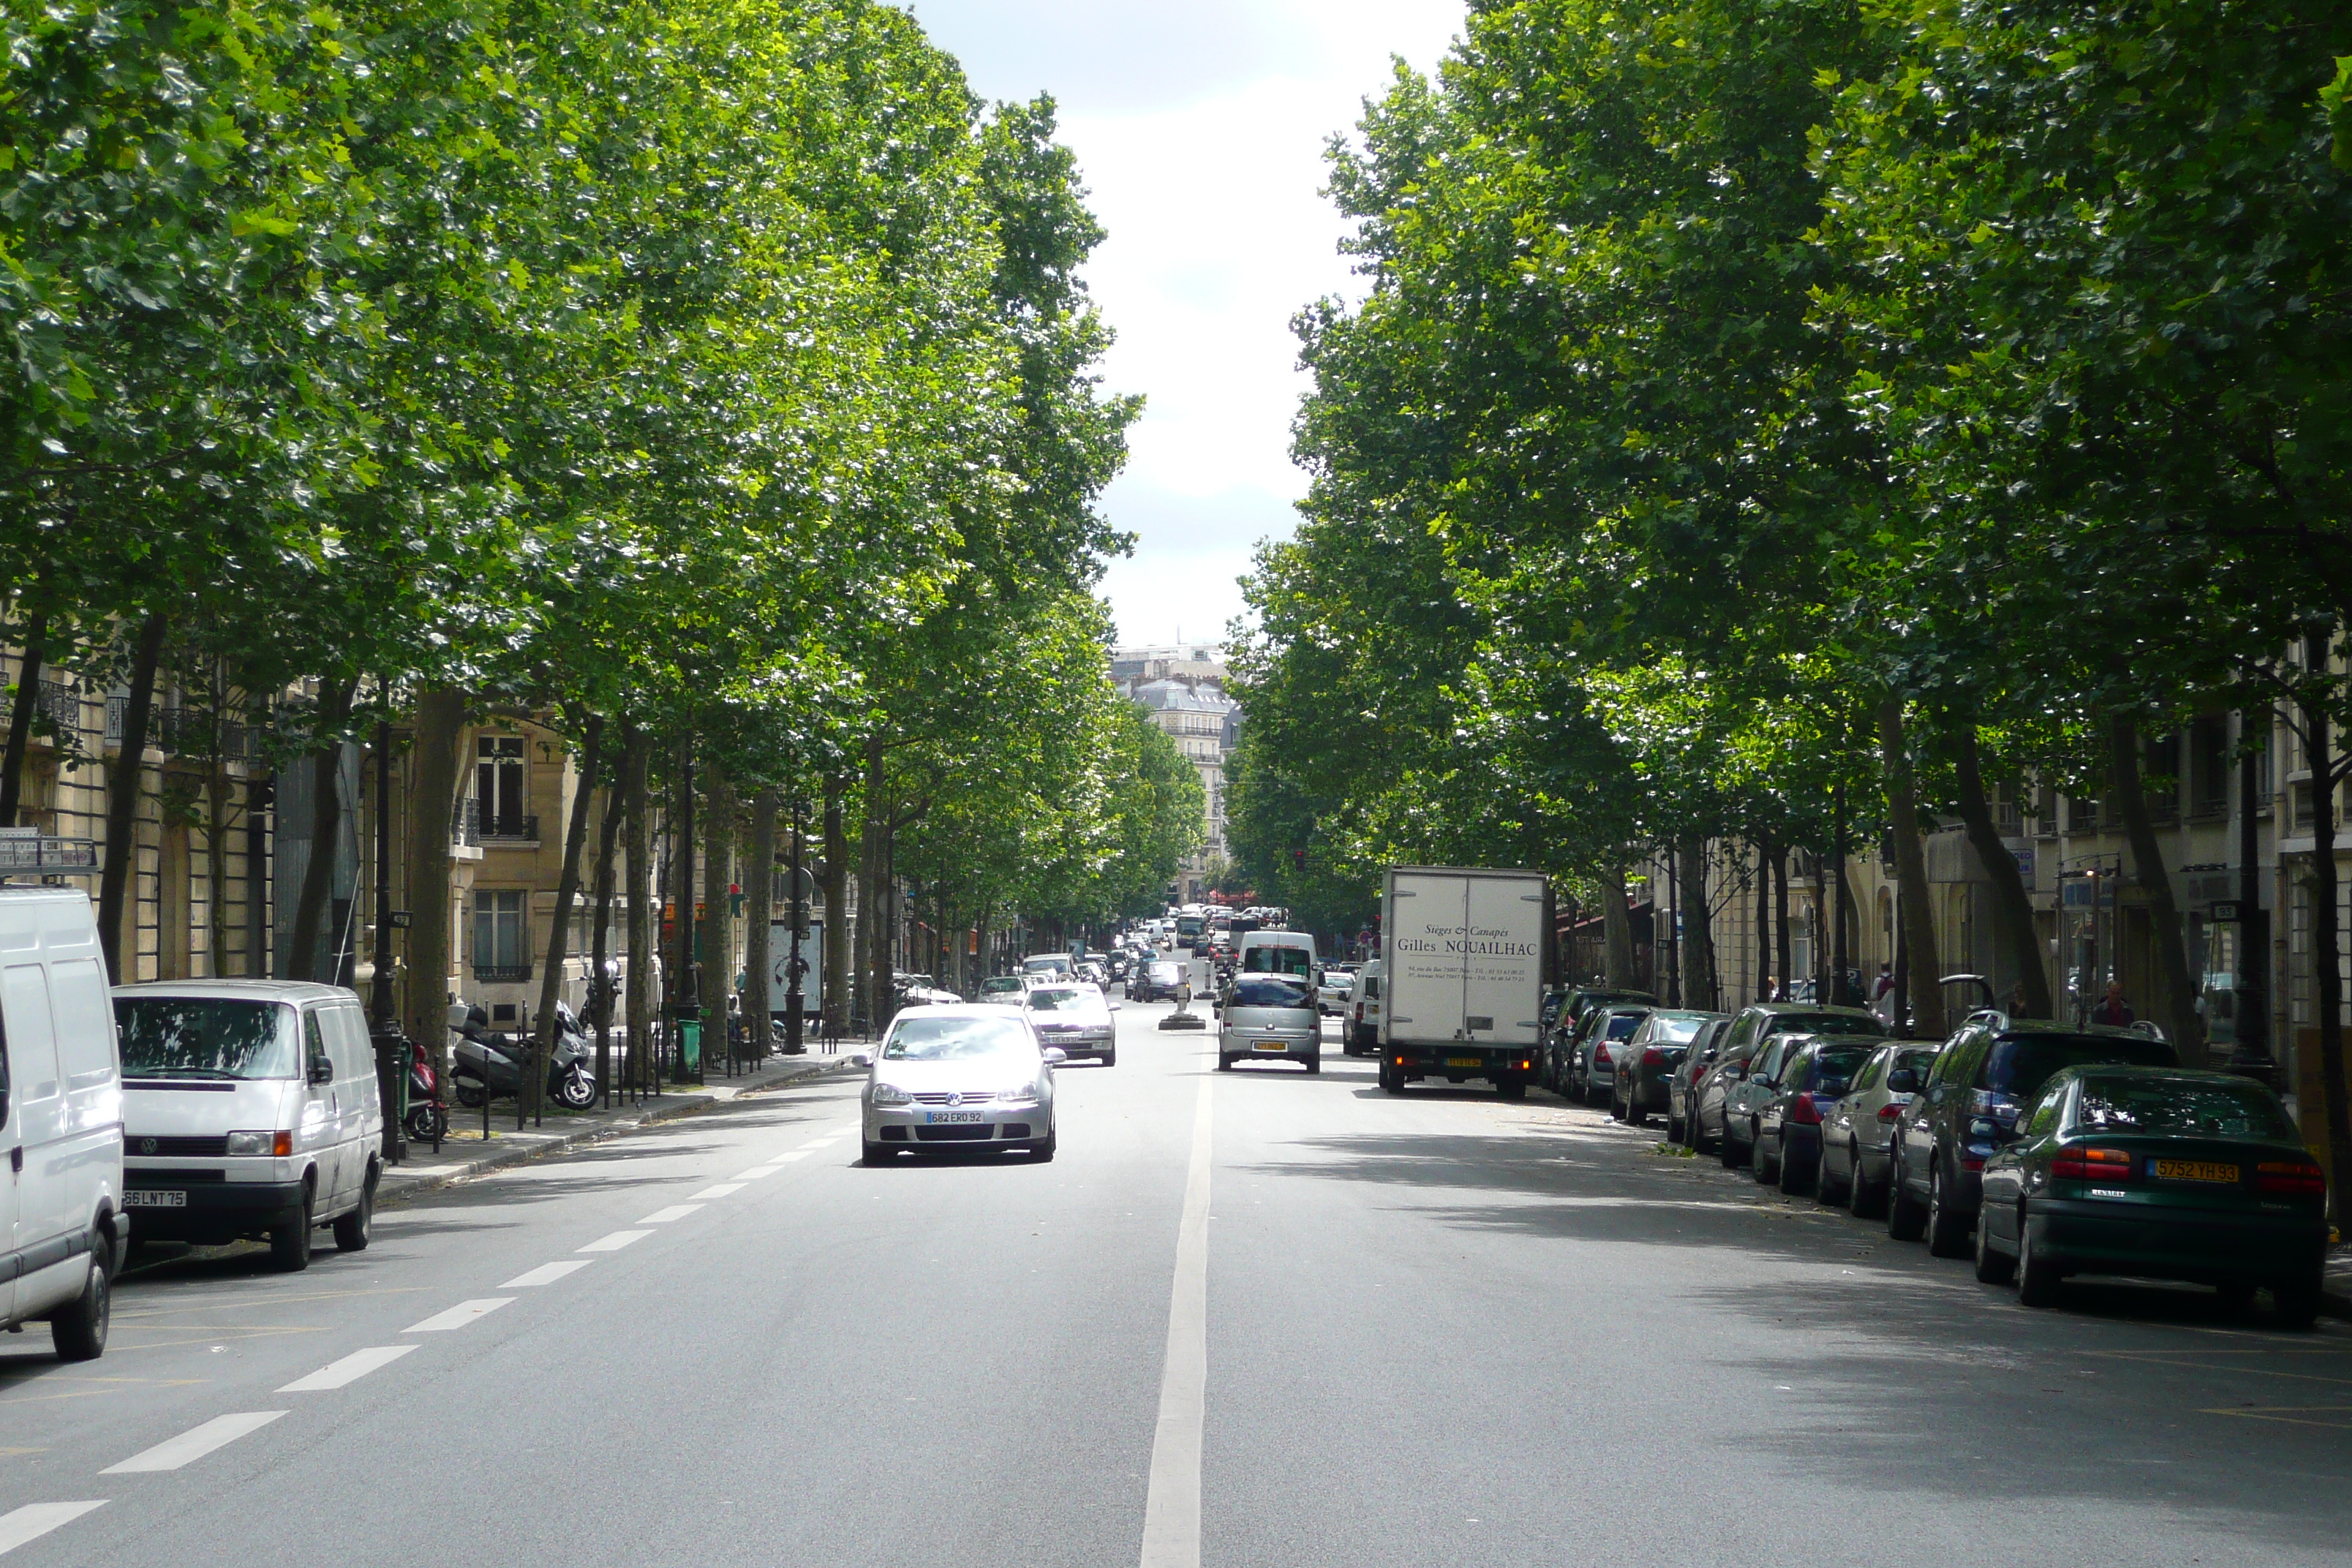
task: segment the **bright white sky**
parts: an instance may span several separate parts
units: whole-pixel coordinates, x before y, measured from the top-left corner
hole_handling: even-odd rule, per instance
[[[1113,563],[1105,586],[1126,645],[1214,640],[1243,607],[1237,584],[1257,540],[1290,531],[1306,478],[1288,459],[1290,421],[1304,384],[1288,323],[1295,310],[1321,295],[1354,291],[1335,244],[1343,227],[1320,192],[1325,139],[1355,125],[1364,99],[1384,90],[1391,55],[1432,70],[1461,26],[1462,0],[1198,0],[1188,5],[1122,0],[909,0],[932,39],[960,58],[974,90],[992,100],[1024,100],[1047,90],[1058,100],[1062,140],[1074,149],[1108,236],[1087,276],[1118,341],[1106,369],[1111,389],[1146,395],[1147,412],[1130,432],[1131,461],[1103,503],[1112,524],[1139,536],[1135,556]]]

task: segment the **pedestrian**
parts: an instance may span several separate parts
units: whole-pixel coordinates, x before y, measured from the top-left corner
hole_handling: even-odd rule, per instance
[[[1890,963],[1882,963],[1879,974],[1874,984],[1868,1005],[1891,1029],[1895,1022],[1894,1016],[1895,1005],[1894,999],[1895,983]]]
[[[2111,980],[2102,1001],[2094,1006],[2090,1015],[2091,1022],[2101,1025],[2126,1026],[2136,1022],[2136,1015],[2126,1000],[2121,982]]]

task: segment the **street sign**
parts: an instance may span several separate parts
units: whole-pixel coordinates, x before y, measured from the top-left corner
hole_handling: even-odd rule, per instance
[[[391,910],[388,917],[391,929],[399,930],[407,930],[413,927],[413,911],[404,910]]]

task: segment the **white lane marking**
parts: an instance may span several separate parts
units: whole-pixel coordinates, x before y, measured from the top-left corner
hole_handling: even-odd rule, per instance
[[[737,1173],[729,1179],[731,1183],[740,1184],[757,1180],[776,1173],[776,1165],[767,1164]]]
[[[801,1146],[803,1150],[811,1151],[824,1148],[838,1141],[842,1134],[837,1133],[809,1141]]]
[[[616,1251],[651,1234],[648,1230],[630,1229],[615,1231],[575,1249],[578,1253]]]
[[[103,1505],[107,1500],[29,1504],[0,1515],[0,1554],[26,1543]]]
[[[779,1165],[785,1163],[797,1161],[807,1157],[813,1151],[805,1148],[777,1156],[773,1163]]]
[[[287,1415],[283,1410],[231,1414],[218,1416],[100,1472],[105,1474],[173,1471]]]
[[[686,1203],[667,1206],[644,1217],[635,1224],[642,1226],[666,1224],[687,1216],[699,1210],[704,1205],[698,1203]]]
[[[688,1195],[689,1201],[714,1199],[728,1196],[740,1190],[740,1184],[718,1184]]]
[[[588,1267],[593,1259],[575,1258],[544,1264],[503,1283],[499,1288],[508,1289],[536,1287],[553,1283],[580,1269]]]
[[[1201,1467],[1206,1364],[1207,1225],[1213,1158],[1212,1117],[1213,1076],[1202,1076],[1178,1242],[1166,1348],[1140,1554],[1140,1568],[1198,1568],[1201,1562]]]
[[[324,1391],[339,1389],[417,1349],[415,1344],[363,1348],[275,1391],[281,1393]]]
[[[512,1297],[469,1300],[413,1325],[402,1331],[408,1333],[453,1331],[465,1327],[511,1302]]]

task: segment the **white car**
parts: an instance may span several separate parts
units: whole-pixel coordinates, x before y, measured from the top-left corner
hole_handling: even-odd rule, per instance
[[[866,1165],[890,1164],[903,1152],[941,1152],[975,1147],[1016,1148],[1046,1162],[1054,1159],[1056,1144],[1053,1068],[1063,1053],[1042,1046],[1025,1017],[991,1005],[938,1005],[899,1015],[875,1055],[862,1098],[862,1153]]]
[[[1345,1016],[1352,1000],[1355,977],[1352,971],[1334,966],[1325,969],[1318,987],[1318,1014],[1322,1016]]]
[[[1024,1011],[1044,1045],[1059,1048],[1068,1057],[1089,1056],[1108,1068],[1116,1062],[1116,1025],[1111,1016],[1120,1005],[1108,1000],[1101,989],[1087,984],[1038,984],[1024,997]]]
[[[985,1005],[1021,1006],[1030,985],[1027,980],[1019,975],[991,976],[983,979],[973,1002]]]
[[[1343,1017],[1343,1047],[1349,1056],[1374,1055],[1378,1053],[1384,984],[1384,963],[1379,959],[1368,960],[1358,972],[1353,987],[1353,999]]]

